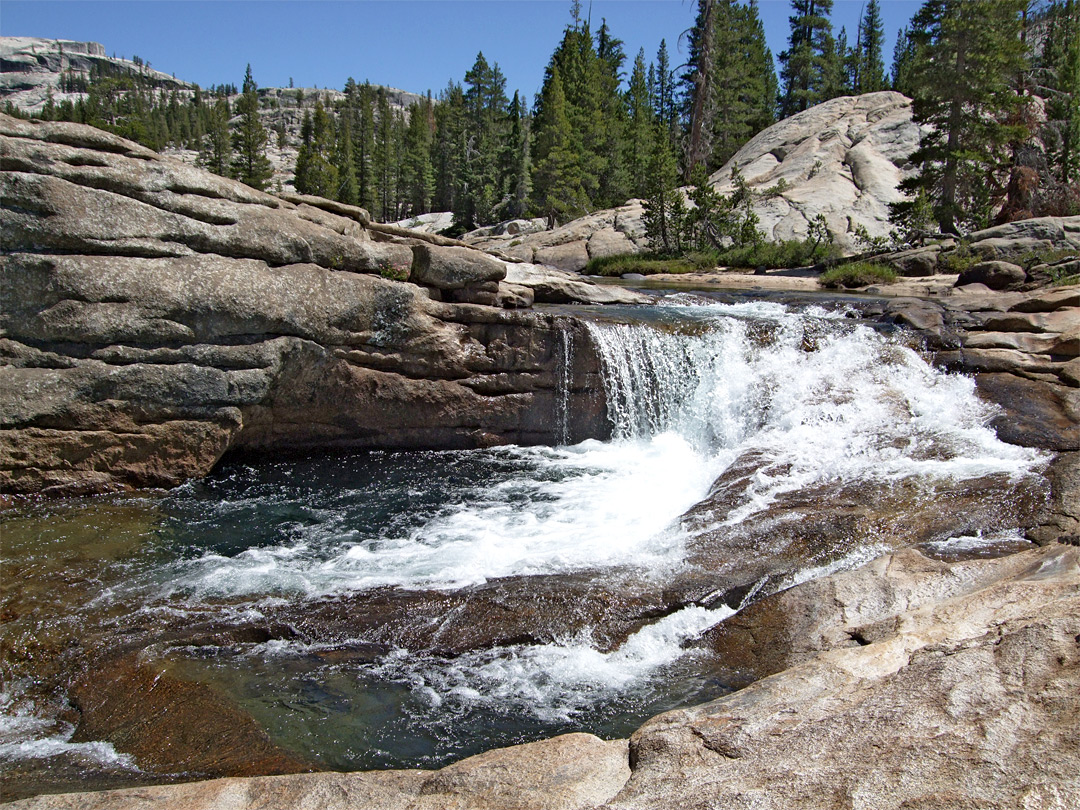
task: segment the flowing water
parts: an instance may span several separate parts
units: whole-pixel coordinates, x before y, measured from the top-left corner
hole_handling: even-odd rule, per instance
[[[524,589],[551,576],[659,590],[686,566],[687,548],[702,529],[679,520],[735,461],[752,453],[765,460],[748,480],[737,507],[716,517],[710,531],[752,520],[787,493],[838,482],[883,487],[914,480],[932,494],[934,482],[1023,475],[1045,462],[1037,452],[1000,443],[987,425],[993,412],[976,398],[972,380],[936,371],[901,341],[860,325],[840,311],[762,303],[731,305],[677,294],[649,308],[605,309],[588,327],[601,355],[614,439],[567,446],[402,454],[385,453],[224,466],[213,475],[159,496],[92,499],[12,510],[3,518],[3,684],[0,694],[0,769],[13,773],[63,760],[82,768],[137,772],[137,763],[102,742],[71,742],[74,717],[65,705],[62,674],[34,670],[47,658],[62,672],[64,651],[91,628],[103,638],[130,625],[207,620],[226,626],[378,593],[454,594],[506,581]],[[696,639],[734,610],[686,604],[655,612],[609,644],[586,626],[554,637],[449,652],[370,642],[365,630],[320,639],[304,633],[266,640],[158,649],[173,673],[219,688],[260,722],[277,742],[329,768],[438,766],[480,750],[576,729],[617,737],[664,708],[715,697],[727,688]],[[867,546],[792,572],[791,583],[870,559],[883,549]],[[553,419],[567,426],[570,399],[559,397]],[[568,336],[561,350],[567,368],[575,350]],[[978,547],[979,536],[957,542]]]

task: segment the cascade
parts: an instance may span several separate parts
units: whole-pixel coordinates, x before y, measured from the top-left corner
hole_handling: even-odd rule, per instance
[[[294,637],[193,648],[162,643],[171,671],[226,691],[286,745],[312,751],[331,768],[435,766],[489,747],[580,729],[621,736],[658,711],[718,694],[706,653],[694,641],[734,611],[704,598],[654,605],[683,572],[702,538],[748,524],[790,494],[828,486],[916,487],[932,498],[936,482],[1022,476],[1045,461],[1038,451],[1003,444],[987,426],[993,411],[976,397],[972,380],[935,370],[913,349],[829,310],[756,303],[729,305],[673,295],[646,309],[610,309],[585,324],[600,359],[612,441],[421,453],[374,453],[338,459],[304,459],[250,466],[239,463],[168,493],[64,507],[52,516],[48,532],[97,523],[93,509],[118,508],[141,533],[120,564],[85,572],[95,587],[68,608],[101,648],[125,624],[176,627],[204,623],[243,628],[255,621],[306,628]],[[558,607],[532,616],[506,608],[512,642],[475,645],[453,655],[385,638],[390,624],[347,621],[321,630],[317,608],[332,617],[374,594],[390,607],[403,598],[402,616],[431,599],[440,633],[493,620],[470,605],[494,587],[498,607],[517,594],[548,596],[548,583],[564,583],[631,609],[640,598],[644,607],[617,633],[600,626],[558,625]],[[44,711],[18,683],[0,695],[0,762],[94,753],[101,767],[130,767],[114,750],[70,742],[72,729]],[[554,413],[559,435],[569,441],[574,336],[566,329],[558,345]],[[756,461],[727,510],[687,519],[734,463],[750,457]],[[808,559],[789,581],[825,574],[876,555],[874,548],[855,548],[830,560]],[[375,643],[387,649],[351,659],[337,652]],[[11,554],[19,553],[19,526],[5,527]],[[766,581],[754,576],[741,601],[750,600]],[[70,577],[71,555],[55,556]],[[40,545],[42,527],[24,529]]]

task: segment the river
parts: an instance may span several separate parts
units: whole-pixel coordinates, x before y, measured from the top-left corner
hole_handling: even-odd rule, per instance
[[[65,683],[84,660],[139,633],[151,639],[140,654],[178,677],[210,685],[255,718],[276,743],[323,768],[435,767],[479,751],[572,730],[622,737],[656,712],[723,694],[734,686],[700,638],[756,594],[864,562],[911,539],[874,531],[815,540],[804,551],[734,589],[708,582],[725,540],[754,524],[765,538],[787,499],[806,492],[916,492],[925,509],[971,482],[995,482],[1004,492],[1047,461],[1040,452],[1001,443],[987,425],[994,411],[976,397],[973,380],[935,370],[904,333],[884,334],[853,318],[842,304],[723,303],[693,294],[674,294],[647,308],[609,308],[589,316],[588,333],[601,356],[612,439],[563,446],[227,461],[208,478],[165,492],[29,504],[2,515],[3,686],[0,695],[0,770],[10,797],[70,784],[50,774],[98,774],[103,785],[155,781],[135,759],[102,740],[81,740]],[[941,547],[1021,542],[1010,526],[967,514],[929,538]],[[177,628],[209,624],[221,629],[271,624],[289,630],[247,640],[235,633],[219,643],[187,639]],[[598,592],[613,596],[563,622],[561,605],[595,599]],[[778,552],[765,541],[730,558],[757,560]],[[717,482],[752,459],[746,475],[732,478],[717,501]],[[353,617],[371,596],[389,613]],[[500,604],[507,614],[485,642],[484,627]],[[535,597],[567,583],[570,596]],[[409,618],[425,627],[400,630]]]

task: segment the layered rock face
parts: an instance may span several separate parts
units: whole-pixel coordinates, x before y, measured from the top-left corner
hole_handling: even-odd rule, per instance
[[[101,43],[22,37],[0,37],[0,100],[12,103],[16,108],[29,112],[39,113],[48,102],[50,93],[56,105],[65,100],[75,101],[85,94],[60,92],[60,79],[62,72],[89,75],[94,68],[102,68],[113,73],[140,73],[160,88],[192,90],[193,86],[172,76],[128,60],[108,56],[104,47]]]
[[[512,442],[525,444],[602,435],[607,431],[588,342],[563,333],[579,327],[556,317],[504,309],[529,304],[528,297],[502,285],[503,264],[477,252],[409,240],[379,241],[354,217],[284,201],[177,162],[100,131],[78,125],[30,123],[2,117],[3,279],[0,350],[0,486],[8,492],[31,492],[58,486],[100,487],[115,484],[169,486],[206,473],[226,451],[298,451],[340,448],[461,448]],[[555,412],[573,414],[573,424],[561,424]],[[578,347],[572,359],[561,355],[567,345]],[[498,303],[498,307],[432,300]],[[570,359],[570,375],[554,373]]]

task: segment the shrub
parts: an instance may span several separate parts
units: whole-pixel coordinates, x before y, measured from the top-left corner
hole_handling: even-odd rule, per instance
[[[703,265],[688,258],[669,256],[657,253],[644,253],[640,254],[627,254],[591,259],[586,266],[584,273],[609,277],[618,277],[628,273],[647,275],[666,273],[681,274],[699,271],[715,265],[708,263]]]
[[[876,283],[886,284],[895,282],[897,278],[895,271],[884,265],[870,262],[861,261],[834,267],[821,274],[818,280],[819,285],[830,288],[854,288]]]
[[[938,264],[942,272],[959,274],[969,269],[981,260],[980,256],[972,250],[969,244],[962,241],[959,246],[953,250],[941,254],[938,260]]]
[[[777,242],[762,242],[741,247],[734,247],[717,253],[716,258],[717,264],[728,267],[749,268],[765,267],[770,268],[790,268],[808,266],[836,257],[837,251],[831,244],[810,239],[802,241],[792,240]]]

